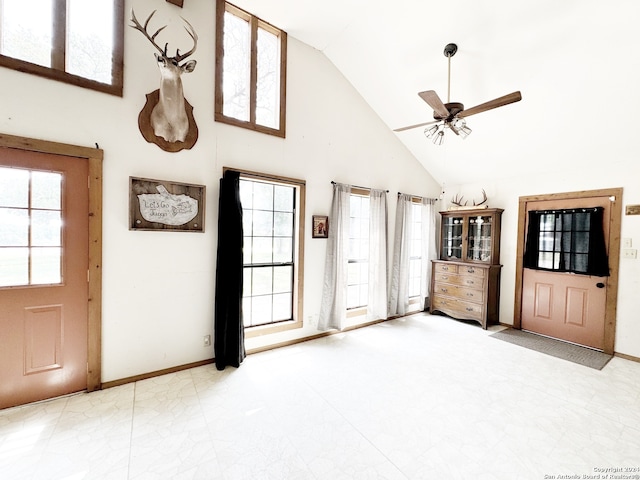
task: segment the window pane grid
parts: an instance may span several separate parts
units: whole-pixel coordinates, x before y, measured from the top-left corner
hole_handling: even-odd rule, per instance
[[[216,120],[265,133],[285,137],[285,109],[284,92],[286,81],[286,33],[264,22],[257,17],[226,2],[218,0],[218,13],[217,20],[220,34],[216,36],[217,48],[224,53],[222,67],[216,71],[216,93]]]
[[[352,309],[364,307],[368,304],[368,283],[369,261],[369,197],[360,195],[351,195],[350,200],[350,215],[347,290],[347,309]]]
[[[49,284],[58,284],[62,282],[62,218],[61,189],[62,175],[54,172],[33,171],[0,167],[0,185],[7,185],[10,180],[16,182],[10,190],[21,191],[20,195],[0,193],[0,223],[3,227],[0,233],[0,287],[23,286]]]
[[[536,220],[538,229],[536,245],[537,249],[535,268],[565,272],[584,273],[589,271],[590,253],[593,229],[592,220],[595,209],[573,209],[544,212],[530,212]]]
[[[294,252],[295,216],[295,187],[260,181],[240,178],[240,194],[243,211],[244,243],[244,264],[243,315],[245,327],[250,327],[273,324],[293,320],[293,295],[295,266],[293,256]]]

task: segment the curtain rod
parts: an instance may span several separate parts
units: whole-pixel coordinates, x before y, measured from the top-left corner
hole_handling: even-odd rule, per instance
[[[430,200],[438,201],[440,199],[436,198],[432,198],[420,196],[421,195],[405,194],[415,198],[426,198]],[[403,192],[398,192],[397,195],[399,195],[403,194]]]
[[[367,190],[372,190],[372,188],[368,187],[359,186],[355,185],[348,185],[355,188],[357,188]],[[335,185],[335,184],[339,182],[331,181],[331,184]],[[384,190],[388,193],[389,193],[389,190]]]

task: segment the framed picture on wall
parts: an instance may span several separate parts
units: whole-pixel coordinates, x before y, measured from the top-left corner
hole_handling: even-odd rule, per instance
[[[130,177],[129,202],[130,206],[129,223],[129,230],[154,230],[204,232],[205,186],[142,178]]]
[[[312,215],[312,238],[328,238],[328,233],[329,223],[328,216],[316,215]]]

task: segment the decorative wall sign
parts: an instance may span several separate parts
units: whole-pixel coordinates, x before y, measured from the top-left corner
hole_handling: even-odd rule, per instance
[[[312,238],[328,238],[328,233],[329,223],[328,216],[314,215],[312,217]]]
[[[129,226],[130,230],[163,230],[204,232],[205,186],[141,178],[130,177],[130,212]]]

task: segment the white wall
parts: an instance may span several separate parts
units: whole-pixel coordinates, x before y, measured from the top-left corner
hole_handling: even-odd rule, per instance
[[[381,121],[323,54],[290,37],[288,48],[287,134],[285,140],[214,122],[214,2],[186,2],[184,9],[153,0],[126,1],[126,16],[133,5],[139,19],[158,9],[153,22],[170,25],[162,34],[173,42],[174,34],[183,50],[190,44],[181,28],[179,14],[189,20],[199,34],[196,71],[184,77],[185,96],[193,106],[199,129],[199,139],[192,150],[169,154],[143,139],[137,127],[137,116],[145,101],[145,94],[159,88],[159,76],[151,47],[142,35],[127,27],[125,34],[125,85],[123,99],[0,68],[0,132],[34,138],[86,146],[97,144],[104,150],[103,245],[103,376],[105,382],[212,358],[214,349],[203,347],[203,335],[213,334],[213,307],[217,229],[218,182],[224,165],[303,179],[307,181],[304,298],[305,328],[247,341],[248,349],[317,333],[314,323],[319,312],[326,240],[310,238],[311,214],[329,214],[332,180],[389,190],[389,226],[393,229],[396,191],[433,197],[439,194],[439,186]],[[205,233],[155,232],[133,232],[128,230],[128,185],[130,176],[203,184],[207,189]]]

